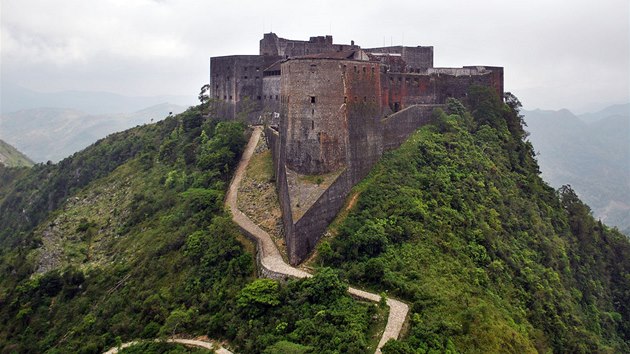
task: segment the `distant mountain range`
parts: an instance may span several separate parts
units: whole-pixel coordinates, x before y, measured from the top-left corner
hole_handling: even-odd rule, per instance
[[[630,235],[630,104],[622,104],[609,107],[601,111],[577,116],[567,110],[552,111],[536,110],[523,112],[531,135],[530,139],[538,153],[538,160],[544,179],[555,188],[568,183],[592,209],[594,216],[611,226],[615,226]]]
[[[56,162],[86,147],[109,134],[127,129],[135,126],[160,120],[166,117],[171,113],[176,114],[184,111],[187,107],[173,104],[163,103],[131,113],[105,114],[90,114],[76,109],[62,108],[43,108],[29,109],[0,115],[0,138],[8,142],[37,162],[44,162],[49,161]]]
[[[4,82],[1,86],[0,113],[0,138],[17,148],[36,162],[58,161],[84,148],[109,134],[127,129],[137,125],[163,119],[171,113],[176,115],[195,103],[197,97],[169,95],[157,96],[132,97],[106,92],[65,91],[48,93],[34,91],[17,85]]]
[[[113,114],[135,112],[152,106],[167,103],[186,107],[197,104],[195,95],[185,96],[170,95],[154,96],[141,96],[131,97],[113,93],[105,92],[67,91],[47,93],[34,91],[14,84],[2,83],[1,88],[0,113],[4,114],[18,111],[45,107],[66,108],[93,114]]]
[[[9,144],[2,140],[0,140],[0,165],[3,165],[11,167],[28,166],[32,166],[33,162],[25,155],[19,151]]]

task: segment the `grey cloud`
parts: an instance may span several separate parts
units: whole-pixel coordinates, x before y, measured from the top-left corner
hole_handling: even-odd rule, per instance
[[[506,89],[515,92],[528,108],[568,108],[578,111],[589,109],[595,104],[629,101],[629,5],[627,0],[590,1],[582,0],[545,1],[539,0],[509,2],[493,0],[473,1],[394,1],[382,2],[344,1],[303,2],[291,1],[264,2],[258,1],[138,0],[134,1],[106,0],[96,2],[76,0],[3,0],[2,5],[2,81],[11,81],[35,90],[104,90],[133,95],[162,94],[195,94],[208,77],[208,60],[210,56],[236,54],[256,54],[263,31],[273,31],[286,38],[305,39],[313,35],[332,34],[338,43],[354,42],[366,47],[385,44],[430,45],[435,46],[435,63],[441,66],[480,64],[504,66],[506,71]]]

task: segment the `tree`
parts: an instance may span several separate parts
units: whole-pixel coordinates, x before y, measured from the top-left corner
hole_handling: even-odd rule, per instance
[[[172,311],[168,318],[166,320],[161,330],[161,335],[169,335],[167,334],[173,335],[175,334],[179,326],[185,326],[191,322],[191,308],[187,312],[183,309],[177,309]]]
[[[308,346],[305,346],[287,341],[279,341],[273,345],[266,348],[263,354],[298,354],[307,353],[311,352],[313,348]]]
[[[276,306],[280,304],[279,295],[279,286],[276,281],[269,279],[257,279],[243,288],[240,293],[237,299],[237,305],[242,308],[263,308]]]
[[[206,84],[201,87],[200,92],[198,96],[199,102],[200,100],[201,105],[204,105],[208,103],[210,99],[209,93],[210,91],[210,84]]]
[[[337,272],[330,268],[326,267],[320,270],[311,278],[306,279],[302,283],[302,291],[313,303],[329,303],[334,301],[345,294],[348,288],[346,284],[341,281]]]
[[[505,110],[504,115],[509,130],[516,139],[520,140],[524,139],[529,135],[524,129],[527,125],[524,120],[524,116],[520,112],[522,105],[518,98],[510,92],[505,92],[504,97],[505,103],[508,109]]]

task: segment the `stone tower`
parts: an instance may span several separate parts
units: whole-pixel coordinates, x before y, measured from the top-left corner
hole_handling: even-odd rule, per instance
[[[281,85],[282,99],[281,106],[282,128],[287,167],[301,174],[316,175],[336,171],[346,166],[352,153],[349,148],[351,118],[359,114],[368,126],[368,120],[380,117],[381,111],[380,78],[381,70],[378,62],[368,61],[364,52],[354,51],[333,53],[291,60],[282,64],[282,72]]]

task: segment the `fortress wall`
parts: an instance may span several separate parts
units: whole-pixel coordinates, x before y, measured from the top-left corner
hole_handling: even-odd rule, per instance
[[[275,33],[265,33],[260,42],[260,55],[273,55],[280,56],[284,58],[288,58],[313,54],[359,49],[360,47],[353,44],[333,44],[332,35],[311,37],[308,41],[295,40],[291,40],[278,37]]]
[[[429,68],[433,67],[433,46],[422,47],[418,46],[419,47],[403,47],[403,59],[408,63],[408,67],[416,69],[420,69]]]
[[[259,42],[259,55],[263,56],[274,55],[282,55],[278,51],[278,46],[279,38],[276,34],[272,33],[265,33],[262,38]]]
[[[429,69],[424,73],[385,73],[382,81],[383,105],[394,112],[418,104],[443,104],[450,97],[465,100],[470,86],[477,85],[493,87],[503,97],[503,73],[502,68],[488,70],[482,67],[468,67],[464,68],[437,68]]]
[[[232,56],[225,57],[214,57],[210,59],[210,97],[216,100],[217,114],[222,117],[229,119],[235,118],[235,103],[234,98],[236,95],[236,88],[234,79],[234,63],[236,59]]]
[[[263,89],[263,69],[278,57],[264,57],[256,55],[234,55],[236,56],[212,57],[210,65],[210,97],[217,100],[222,103],[217,106],[221,108],[218,113],[228,119],[233,119],[241,113],[248,113],[246,118],[249,123],[257,123],[260,112],[263,107],[262,95]]]
[[[263,99],[264,112],[274,113],[272,112],[280,113],[280,99],[281,95],[280,90],[280,76],[267,76],[263,78],[262,93]]]
[[[378,119],[374,124],[370,124],[371,129],[358,129],[364,132],[350,138],[350,150],[356,154],[352,159],[348,167],[331,185],[296,223],[292,226],[291,233],[287,232],[287,244],[291,243],[289,250],[290,264],[297,264],[304,260],[315,247],[329,225],[341,210],[347,197],[354,185],[364,178],[382,155],[383,151],[397,148],[417,129],[431,120],[433,109],[442,105],[427,105],[423,106],[414,106],[397,113],[382,121]],[[361,124],[365,121],[350,119],[352,123]],[[361,115],[362,110],[356,110],[356,117],[366,117]],[[367,150],[363,148],[370,145],[374,145]],[[374,153],[369,153],[370,149]]]
[[[281,281],[286,281],[288,277],[285,274],[274,271],[268,268],[263,264],[262,260],[261,251],[263,247],[261,240],[252,234],[246,229],[239,225],[238,227],[242,234],[246,236],[249,240],[256,244],[256,269],[258,276],[262,277],[276,280]]]
[[[402,58],[406,63],[408,69],[424,69],[433,67],[433,46],[419,46],[415,47],[393,46],[388,47],[381,47],[365,49],[368,53],[377,53],[400,54]]]
[[[497,67],[485,66],[484,68],[487,70],[491,70],[491,76],[489,84],[494,88],[502,99],[504,92],[504,71],[503,67]]]
[[[388,107],[394,112],[416,104],[431,104],[437,101],[435,77],[427,75],[398,73],[386,73],[382,81],[383,99],[384,97],[383,105]]]
[[[322,237],[328,226],[334,219],[343,206],[346,198],[348,194],[354,185],[350,171],[346,170],[337,177],[337,178],[300,219],[293,226],[291,237],[295,246],[293,252],[289,252],[289,260],[292,265],[298,264],[303,261],[316,246],[318,241]]]
[[[432,115],[435,108],[442,107],[443,105],[432,104],[428,105],[414,105],[392,115],[382,120],[383,130],[383,134],[384,150],[387,151],[397,148],[416,130],[422,126],[431,122]]]
[[[266,143],[271,152],[272,156],[273,172],[273,178],[277,180],[278,176],[279,161],[280,147],[280,140],[279,133],[274,129],[270,127],[265,127],[264,131],[264,135]]]
[[[288,167],[299,173],[311,175],[328,173],[339,169],[345,164],[346,150],[347,123],[343,109],[344,91],[340,60],[303,59],[289,61],[282,64],[282,76],[281,81],[282,103],[281,118],[283,122],[281,132],[286,138],[286,162]]]
[[[492,87],[493,76],[492,72],[488,71],[482,74],[472,75],[452,75],[444,74],[434,75],[436,82],[436,103],[445,103],[447,98],[452,97],[465,101],[470,87],[474,85],[488,86]],[[503,93],[501,91],[501,98]]]
[[[289,255],[296,253],[296,245],[295,241],[292,214],[287,177],[286,172],[284,153],[281,147],[282,143],[279,133],[268,126],[265,130],[265,137],[272,154],[273,168],[279,202],[282,214],[287,251]]]
[[[289,252],[290,261],[293,265],[301,262],[312,251],[330,223],[334,219],[345,203],[346,198],[353,186],[365,176],[382,155],[383,147],[380,120],[381,113],[380,80],[381,71],[378,63],[371,62],[347,60],[348,61],[335,61],[342,72],[337,72],[343,79],[343,92],[341,105],[332,108],[342,111],[338,115],[346,125],[344,128],[346,151],[344,158],[346,168],[331,185],[293,226],[291,238],[294,245],[293,252]]]
[[[344,75],[345,83],[345,97],[347,97],[346,112],[348,128],[348,144],[346,160],[349,167],[350,179],[354,184],[366,175],[382,154],[382,140],[380,122],[380,118],[382,114],[381,79],[381,72],[379,63],[369,62],[348,62],[346,71]]]

